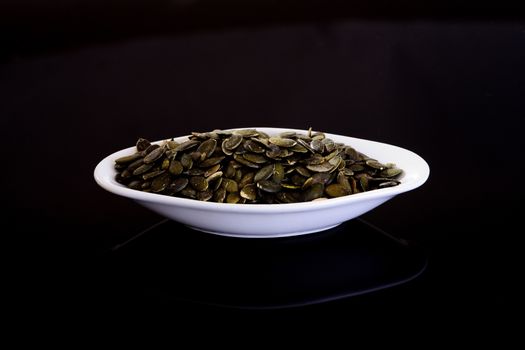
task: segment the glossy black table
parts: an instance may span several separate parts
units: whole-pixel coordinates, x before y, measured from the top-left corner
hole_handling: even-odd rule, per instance
[[[397,238],[361,219],[354,219],[332,229],[312,234],[283,238],[253,239],[232,238],[199,232],[170,220],[163,220],[123,242],[114,246],[109,254],[109,264],[113,267],[114,288],[136,293],[136,298],[184,301],[224,307],[255,309],[272,309],[294,307],[323,303],[385,289],[408,282],[421,274],[427,265],[425,253],[413,243]]]

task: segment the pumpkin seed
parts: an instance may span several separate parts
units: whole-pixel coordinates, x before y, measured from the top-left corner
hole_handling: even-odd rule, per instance
[[[202,176],[194,176],[190,178],[190,184],[195,190],[200,191],[204,191],[208,189],[209,184],[206,178]]]
[[[244,186],[240,192],[240,196],[246,199],[251,200],[255,200],[257,196],[257,187],[254,183]]]
[[[263,191],[271,193],[275,193],[280,191],[281,189],[281,185],[276,183],[272,181],[267,180],[264,180],[257,182],[257,187]]]

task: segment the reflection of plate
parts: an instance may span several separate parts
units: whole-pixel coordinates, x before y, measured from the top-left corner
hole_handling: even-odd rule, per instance
[[[329,229],[343,222],[356,217],[376,207],[397,195],[414,189],[425,182],[429,174],[429,167],[423,159],[412,152],[402,148],[386,144],[360,139],[330,134],[325,135],[333,140],[346,144],[382,162],[393,162],[404,171],[401,184],[397,186],[316,202],[285,204],[233,204],[206,202],[137,191],[118,184],[115,180],[114,159],[135,152],[133,147],[115,153],[107,157],[98,164],[95,170],[95,178],[98,184],[110,192],[135,200],[140,204],[164,216],[187,225],[195,229],[227,236],[244,237],[281,237],[305,234]],[[290,130],[306,133],[306,130],[267,128],[255,128],[271,135]],[[186,136],[177,140],[185,140]]]
[[[324,233],[298,237],[267,240],[235,239],[199,233],[173,221],[165,220],[128,243],[117,246],[111,253],[111,258],[117,291],[122,288],[122,295],[129,295],[133,290],[136,294],[133,298],[152,298],[183,300],[207,304],[246,308],[278,308],[320,303],[391,287],[408,281],[418,276],[426,267],[426,259],[419,249],[394,239],[387,234],[358,219],[345,223]]]

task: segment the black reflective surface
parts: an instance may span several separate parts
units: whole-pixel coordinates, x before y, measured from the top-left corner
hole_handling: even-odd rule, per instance
[[[344,223],[333,229],[309,235],[269,239],[243,239],[218,236],[195,231],[175,222],[164,220],[147,229],[131,240],[113,247],[110,259],[113,270],[115,287],[137,293],[137,298],[155,298],[167,301],[171,300],[186,301],[217,306],[254,309],[269,309],[295,307],[328,302],[392,287],[409,281],[418,276],[426,266],[426,258],[421,249],[405,240],[396,238],[360,219],[355,219]]]

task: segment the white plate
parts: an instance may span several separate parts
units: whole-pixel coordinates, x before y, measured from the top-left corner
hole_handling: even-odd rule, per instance
[[[115,194],[134,200],[152,211],[201,231],[227,236],[259,238],[292,236],[311,233],[329,229],[369,211],[397,195],[414,189],[424,184],[429,175],[429,167],[425,160],[413,152],[396,146],[378,142],[327,133],[326,137],[353,147],[358,151],[385,163],[392,162],[405,171],[398,186],[390,187],[321,201],[285,204],[235,204],[208,202],[144,192],[130,189],[116,182],[114,164],[115,159],[136,152],[134,146],[116,152],[103,159],[95,168],[94,175],[96,182],[103,188]],[[272,135],[285,131],[308,132],[305,130],[258,127],[250,127]],[[187,136],[175,138],[176,142],[186,140]]]

